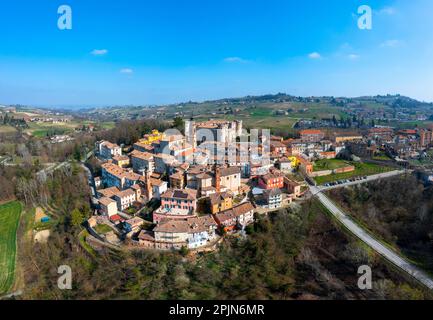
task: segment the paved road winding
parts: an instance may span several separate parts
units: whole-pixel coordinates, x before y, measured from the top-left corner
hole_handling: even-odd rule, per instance
[[[430,289],[433,290],[433,281],[427,274],[398,254],[382,244],[371,235],[359,226],[330,200],[327,196],[323,194],[319,188],[313,186],[309,189],[331,213],[342,224],[351,232],[371,248],[391,262],[396,266],[410,275]]]
[[[346,183],[339,185],[327,187],[323,186],[318,186],[319,191],[324,191],[328,190],[341,188],[343,187],[350,186],[367,183],[375,180],[393,177],[394,176],[401,175],[409,172],[411,171],[403,170],[394,170],[396,171],[392,171],[374,175],[368,176],[363,180],[355,181]]]

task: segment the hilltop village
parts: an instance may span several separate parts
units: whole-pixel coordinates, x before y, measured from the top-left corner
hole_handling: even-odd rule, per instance
[[[345,134],[330,136],[319,129],[309,129],[300,131],[298,140],[263,134],[254,140],[251,134],[243,129],[242,121],[215,120],[198,123],[191,121],[185,121],[185,134],[153,131],[131,146],[120,146],[108,141],[98,141],[94,149],[101,166],[101,175],[89,178],[93,194],[93,202],[98,209],[87,225],[96,245],[103,243],[119,246],[134,246],[146,249],[169,250],[212,250],[225,234],[244,236],[257,215],[289,207],[295,202],[308,196],[309,186],[321,184],[327,186],[363,179],[367,176],[393,170],[383,163],[392,163],[394,167],[404,165],[404,155],[423,152],[432,142],[431,130],[406,130],[396,133],[390,128],[372,128],[365,134]],[[398,145],[406,145],[406,150],[397,149]],[[366,163],[360,160],[367,158],[372,162]]]

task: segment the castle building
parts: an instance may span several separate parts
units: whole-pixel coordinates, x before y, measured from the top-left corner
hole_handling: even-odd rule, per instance
[[[213,120],[202,122],[197,123],[192,120],[186,120],[185,123],[185,131],[187,142],[195,148],[197,144],[206,141],[215,141],[225,143],[231,143],[236,141],[236,138],[242,135],[243,123],[241,120],[230,121],[222,120]]]

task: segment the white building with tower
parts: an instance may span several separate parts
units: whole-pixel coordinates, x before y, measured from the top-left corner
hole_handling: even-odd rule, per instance
[[[186,120],[185,123],[185,133],[187,142],[195,147],[199,144],[206,141],[213,141],[225,143],[229,143],[236,142],[236,138],[242,135],[243,123],[241,120],[228,121],[226,120],[211,120],[204,122],[196,122],[192,120]]]

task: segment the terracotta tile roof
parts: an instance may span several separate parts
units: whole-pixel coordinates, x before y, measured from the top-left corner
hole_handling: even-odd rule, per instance
[[[267,197],[273,197],[278,196],[282,194],[281,190],[277,188],[270,190],[264,190],[264,195]]]
[[[221,192],[223,193],[219,193],[213,194],[209,196],[211,205],[214,205],[222,203],[224,201],[229,198],[233,198],[233,195],[228,192]]]
[[[104,163],[102,166],[103,170],[104,169],[109,173],[121,179],[125,177],[125,170],[122,168],[112,163]]]
[[[197,174],[196,178],[199,179],[205,180],[212,179],[212,176],[207,173],[202,173],[198,175]]]
[[[150,145],[145,144],[138,142],[133,145],[134,148],[138,148],[143,149],[149,151],[153,151],[154,149],[154,147]]]
[[[189,169],[188,168],[190,167],[190,164],[188,163],[184,163],[180,165],[179,168],[185,171]]]
[[[230,167],[228,168],[222,168],[220,172],[221,173],[221,177],[225,177],[233,175],[239,174],[241,173],[241,169],[238,167]]]
[[[121,147],[116,144],[106,141],[105,141],[101,143],[101,145],[109,149],[112,149],[119,148]]]
[[[117,156],[113,157],[113,160],[116,161],[128,161],[129,159],[129,157],[127,156]]]
[[[163,174],[155,172],[154,171],[151,175],[151,178],[157,179],[161,179],[163,175]]]
[[[142,225],[144,222],[145,221],[141,218],[139,217],[135,217],[131,219],[124,221],[133,227]]]
[[[157,186],[159,187],[168,182],[166,182],[160,179],[150,178],[150,184],[153,186]]]
[[[211,228],[215,228],[217,224],[211,216],[204,216],[202,217],[190,218],[186,220],[169,220],[167,219],[163,220],[155,227],[154,232],[182,233],[198,233],[207,231]]]
[[[130,154],[132,158],[135,158],[149,161],[153,160],[154,155],[150,153],[146,152],[141,152],[136,150],[130,153]]]
[[[170,178],[178,180],[182,180],[184,177],[182,173],[181,172],[178,172],[174,173],[174,174],[170,176]]]
[[[203,173],[207,171],[207,167],[205,166],[199,165],[198,165],[190,167],[187,171],[187,173],[191,175],[197,175]]]
[[[165,193],[160,196],[163,198],[169,198],[185,200],[196,200],[197,196],[197,190],[187,189],[168,189]]]
[[[99,201],[100,204],[106,206],[110,205],[112,203],[116,203],[113,199],[106,197],[102,197],[104,198],[100,198]]]
[[[116,214],[116,215],[111,216],[110,219],[112,222],[121,221],[123,220],[122,217]]]
[[[218,219],[222,222],[236,218],[245,214],[255,209],[251,202],[247,202],[228,210],[221,212],[216,215]]]
[[[120,190],[116,187],[110,187],[110,188],[99,190],[97,190],[97,192],[105,197],[111,198],[112,197],[120,192]]]
[[[125,173],[124,177],[129,180],[132,181],[139,181],[141,176],[137,174],[132,172],[127,172],[129,173]]]
[[[275,148],[287,148],[287,146],[283,143],[279,141],[271,141],[270,145]]]
[[[140,240],[147,241],[155,241],[155,239],[153,234],[154,233],[146,230],[141,230],[138,236],[139,241]]]
[[[121,191],[115,195],[115,197],[120,198],[127,197],[135,195],[135,194],[134,190],[130,189],[126,189],[128,190]]]
[[[278,172],[274,172],[276,173],[269,173],[261,177],[264,181],[267,181],[268,180],[281,178],[284,176]]]
[[[394,130],[391,128],[371,128],[370,130],[369,128],[369,133],[392,133]]]
[[[175,135],[170,135],[163,137],[162,141],[167,141],[171,142],[176,141],[183,140],[186,138],[183,135],[179,134],[178,135],[174,134]]]
[[[155,155],[154,154],[154,159],[159,159],[163,160],[166,164],[174,165],[176,162],[176,158],[173,156],[169,154],[160,153]]]
[[[320,135],[324,133],[320,130],[317,130],[311,129],[309,130],[304,130],[300,131],[300,134],[303,135]]]
[[[138,184],[135,184],[130,188],[136,190],[141,190],[141,188]]]

